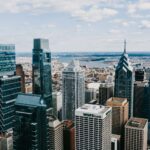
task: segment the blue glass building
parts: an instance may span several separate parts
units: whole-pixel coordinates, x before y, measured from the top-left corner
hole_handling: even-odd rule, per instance
[[[49,145],[50,147],[49,140],[50,142],[49,136],[48,129],[48,121],[46,113],[46,105],[42,102],[44,102],[41,96],[29,94],[19,94],[16,100],[15,106],[15,110],[14,135],[14,150],[48,150],[50,149]]]
[[[15,45],[11,44],[6,45],[4,44],[0,44],[0,76],[13,75],[14,75],[15,69],[16,71],[15,56]]]
[[[0,44],[0,131],[1,133],[5,133],[11,130],[12,130],[13,126],[14,112],[14,105],[16,98],[18,94],[21,90],[20,79],[20,77],[15,75],[16,66],[15,59],[15,46],[13,45],[8,45]]]
[[[52,96],[52,89],[51,65],[51,53],[49,47],[49,41],[46,39],[34,39],[33,57],[33,93],[36,94],[41,94],[47,106],[47,108],[53,107]]]
[[[115,71],[115,97],[127,98],[127,99],[129,103],[129,116],[133,116],[133,100],[134,80],[133,69],[131,65],[129,60],[128,55],[126,52],[126,42],[125,40],[124,47],[124,51],[120,59],[117,67]]]

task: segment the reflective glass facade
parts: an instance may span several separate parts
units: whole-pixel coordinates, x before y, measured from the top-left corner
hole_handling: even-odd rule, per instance
[[[15,69],[16,71],[15,56],[15,45],[7,44],[9,45],[1,44],[0,45],[0,76],[13,75],[14,75]]]
[[[14,76],[10,77],[0,78],[0,111],[1,109],[0,114],[0,132],[5,133],[5,132],[13,127],[14,111],[14,106],[15,100],[18,94],[21,90],[20,79],[21,78],[17,76]]]
[[[72,61],[64,70],[62,74],[63,90],[63,105],[62,109],[63,113],[63,120],[74,120],[75,118],[75,109],[82,106],[85,102],[85,75],[80,66],[79,62],[77,61]]]
[[[48,150],[50,149],[48,129],[48,121],[46,115],[46,105],[43,105],[42,102],[41,96],[34,95],[20,94],[19,94],[16,101],[15,106],[15,110],[14,137],[14,150]]]
[[[52,89],[51,72],[51,53],[49,47],[49,41],[46,39],[35,39],[34,41],[33,58],[33,93],[36,94],[41,94],[46,103],[48,108],[51,107],[53,107],[52,96]]]

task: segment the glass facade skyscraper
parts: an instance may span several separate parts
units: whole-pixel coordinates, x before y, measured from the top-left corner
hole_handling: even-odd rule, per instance
[[[21,91],[20,78],[19,76],[14,75],[15,73],[16,68],[15,57],[15,46],[10,44],[6,45],[2,44],[0,44],[0,131],[1,133],[5,133],[7,132],[13,128],[14,110],[14,104],[18,93]]]
[[[124,51],[120,59],[117,67],[115,73],[115,97],[126,98],[127,98],[127,99],[129,103],[129,116],[133,116],[133,100],[134,80],[133,69],[129,61],[128,54],[126,52],[126,42],[125,40],[124,47]]]
[[[7,44],[0,44],[0,76],[14,75],[15,69],[16,71],[15,56],[15,45],[11,44],[5,45]]]
[[[13,126],[14,112],[14,105],[16,98],[18,94],[21,90],[20,79],[20,77],[16,76],[11,76],[13,77],[8,77],[0,78],[0,132],[4,133],[8,131],[10,128],[11,130]]]
[[[76,109],[81,106],[85,103],[85,76],[83,71],[80,66],[79,61],[77,61],[73,60],[64,70],[62,75],[63,87],[63,105],[62,109],[63,113],[63,120],[74,120],[75,118],[75,109]]]
[[[51,53],[49,47],[49,41],[46,39],[34,39],[33,57],[33,91],[34,94],[38,94],[42,95],[43,98],[48,108],[51,107],[53,107],[52,96],[52,90],[51,67]]]
[[[35,95],[19,94],[16,100],[15,107],[15,119],[14,126],[15,124],[14,131],[14,150],[48,150],[50,145],[49,142],[48,126],[48,122],[46,112],[46,106],[43,102],[43,99],[39,96]]]

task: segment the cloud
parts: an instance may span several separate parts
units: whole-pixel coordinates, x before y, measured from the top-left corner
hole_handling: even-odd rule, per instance
[[[88,11],[81,9],[76,11],[72,13],[72,16],[75,17],[79,18],[81,20],[88,22],[96,22],[108,17],[113,16],[115,16],[118,12],[116,10],[108,8],[104,8],[102,9],[95,6],[91,7]]]
[[[140,25],[138,26],[142,29],[146,29],[144,28],[148,29],[149,28],[150,30],[150,21],[148,20],[142,20]]]
[[[119,1],[117,0],[81,0],[83,1],[79,0],[5,0],[5,2],[1,0],[0,1],[0,5],[1,7],[0,12],[3,13],[5,12],[10,13],[20,13],[24,12],[37,14],[42,13],[58,12],[68,13],[69,14],[73,17],[77,18],[77,19],[89,22],[94,22],[102,20],[104,18],[105,18],[117,15],[117,10],[108,6],[108,3],[110,6],[111,2],[113,5],[115,1]]]
[[[135,2],[137,3],[131,3],[129,4],[127,10],[128,8],[128,13],[132,14],[137,12],[138,10],[143,11],[150,10],[150,1],[141,0],[139,1]]]
[[[113,34],[120,34],[122,32],[120,30],[116,29],[111,29],[109,32]]]
[[[121,19],[115,19],[111,22],[124,26],[122,27],[127,27],[131,24],[134,24],[134,21],[130,21]]]

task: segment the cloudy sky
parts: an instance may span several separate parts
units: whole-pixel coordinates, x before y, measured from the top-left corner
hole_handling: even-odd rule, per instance
[[[6,1],[0,0],[0,43],[12,43],[16,44],[16,51],[32,51],[32,46],[33,38],[48,38],[50,42],[50,47],[52,51],[100,51],[122,51],[123,47],[123,42],[125,38],[127,41],[127,47],[128,51],[150,51],[150,0],[4,0]]]

